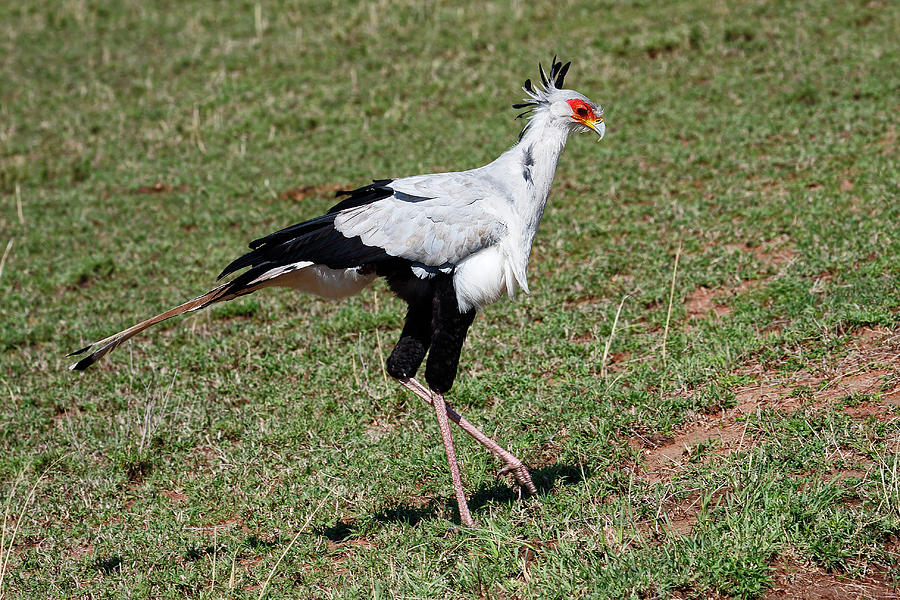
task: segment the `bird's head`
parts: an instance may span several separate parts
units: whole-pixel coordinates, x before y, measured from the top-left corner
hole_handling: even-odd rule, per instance
[[[543,66],[539,64],[542,87],[534,87],[530,79],[526,80],[523,89],[528,96],[522,103],[514,104],[512,108],[527,109],[516,118],[534,116],[534,111],[546,110],[558,124],[571,128],[572,132],[585,132],[591,130],[597,133],[600,140],[604,137],[606,129],[602,107],[578,92],[563,88],[564,79],[571,63],[563,63],[554,57],[549,75],[545,73]]]

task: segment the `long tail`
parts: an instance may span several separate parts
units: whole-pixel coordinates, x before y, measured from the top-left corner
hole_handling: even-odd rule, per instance
[[[70,370],[85,370],[127,340],[148,328],[167,319],[204,308],[212,304],[233,299],[264,287],[263,283],[246,287],[239,287],[235,290],[234,281],[219,286],[200,296],[106,338],[95,342],[83,348],[68,354],[67,356],[79,355],[89,351],[93,348],[98,348],[93,352],[70,366]]]
[[[71,370],[85,370],[127,340],[148,328],[167,319],[217,303],[230,300],[265,287],[276,286],[292,287],[330,298],[344,297],[356,293],[375,278],[374,271],[363,273],[354,268],[392,258],[382,248],[363,245],[359,237],[348,238],[333,228],[336,212],[380,200],[391,195],[394,191],[386,185],[391,180],[378,180],[367,186],[351,191],[337,194],[350,196],[332,208],[328,214],[300,223],[251,242],[251,251],[234,261],[220,274],[219,278],[245,268],[251,267],[230,281],[200,296],[120,332],[91,344],[67,356],[79,355],[97,349],[71,366]]]

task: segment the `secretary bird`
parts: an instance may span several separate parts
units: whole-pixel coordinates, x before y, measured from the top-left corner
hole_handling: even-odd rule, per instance
[[[531,247],[546,204],[560,155],[570,134],[594,130],[602,140],[605,130],[602,107],[578,92],[562,88],[570,63],[563,64],[554,58],[548,76],[539,64],[542,87],[526,79],[523,89],[528,97],[512,108],[526,110],[518,116],[528,118],[516,144],[491,163],[472,170],[376,180],[367,186],[336,194],[346,197],[325,214],[250,242],[248,252],[225,267],[218,279],[247,268],[233,279],[192,300],[77,351],[72,356],[98,348],[69,368],[83,371],[132,336],[163,320],[273,286],[291,287],[327,298],[342,298],[358,293],[377,277],[384,277],[390,289],[409,306],[400,338],[385,364],[389,374],[435,409],[462,523],[473,526],[455,455],[449,423],[453,421],[506,464],[501,472],[511,472],[521,487],[532,494],[537,493],[526,465],[446,405],[445,397],[456,377],[462,345],[477,312],[507,293],[511,299],[518,287],[528,294],[526,273]],[[424,386],[414,378],[427,353]]]

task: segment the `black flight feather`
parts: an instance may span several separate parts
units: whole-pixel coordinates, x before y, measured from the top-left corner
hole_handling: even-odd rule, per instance
[[[78,350],[66,354],[67,357],[82,354],[89,350],[93,347],[93,344],[92,344]]]
[[[252,250],[230,263],[219,275],[219,279],[248,266],[252,268],[231,282],[229,289],[236,291],[270,269],[303,261],[308,261],[337,269],[354,267],[373,262],[378,262],[388,257],[382,248],[368,246],[362,243],[359,237],[347,238],[334,228],[334,220],[338,212],[372,203],[391,196],[395,191],[388,186],[392,179],[382,179],[354,190],[340,191],[335,195],[348,197],[332,207],[327,214],[293,225],[253,241],[248,245]]]
[[[226,267],[221,276],[227,275],[245,267],[251,267],[229,283],[226,293],[237,292],[265,273],[273,269],[307,261],[336,269],[352,268],[383,261],[392,258],[382,248],[363,244],[359,236],[348,238],[334,228],[333,223],[336,214],[332,213],[301,225],[310,225],[309,229],[300,229],[301,234],[291,237],[279,232],[284,237],[276,237],[273,233],[273,239],[239,258]]]
[[[381,179],[379,180],[373,180],[372,184],[358,188],[354,190],[336,192],[336,197],[345,196],[350,196],[329,209],[329,214],[375,202],[393,195],[394,190],[388,186],[394,180],[390,179]]]

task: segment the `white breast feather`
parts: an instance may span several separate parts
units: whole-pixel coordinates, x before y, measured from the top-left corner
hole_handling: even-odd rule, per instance
[[[460,311],[464,313],[474,308],[480,310],[485,306],[496,301],[506,292],[512,297],[517,287],[502,249],[498,246],[492,246],[469,256],[458,264],[454,273],[453,281]]]

